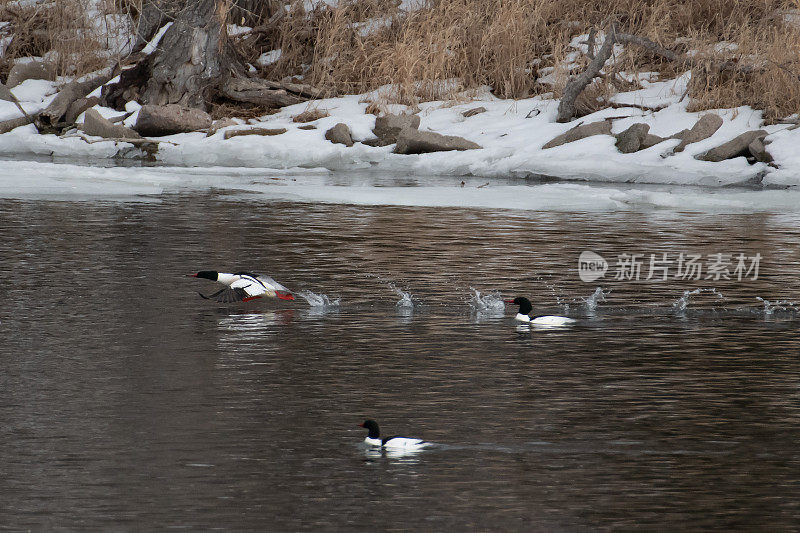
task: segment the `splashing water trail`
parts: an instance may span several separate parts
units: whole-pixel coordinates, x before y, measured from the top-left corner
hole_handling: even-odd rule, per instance
[[[767,316],[773,315],[776,311],[780,312],[791,311],[795,311],[797,306],[798,305],[794,302],[786,300],[780,300],[773,302],[771,302],[760,297],[755,298],[760,301],[764,304],[764,315]]]
[[[396,307],[403,309],[410,309],[414,307],[413,294],[402,290],[397,287],[392,283],[388,283],[389,288],[393,290],[400,298],[400,300],[396,302]]]
[[[472,309],[479,313],[484,314],[498,315],[501,316],[505,314],[505,304],[502,298],[497,293],[493,294],[481,295],[480,291],[471,287],[470,289],[472,293],[470,299],[470,305]]]
[[[714,288],[699,288],[692,290],[685,290],[683,294],[673,305],[674,310],[677,312],[684,312],[687,308],[691,300],[692,296],[703,293],[715,294],[720,299],[724,299],[724,295]]]
[[[606,300],[606,296],[612,291],[604,292],[602,287],[597,287],[590,297],[584,299],[584,304],[588,313],[593,315],[596,311],[598,303]]]
[[[332,300],[326,295],[322,294],[317,294],[311,291],[306,290],[298,293],[297,294],[307,301],[310,307],[315,308],[321,308],[325,309],[330,308],[339,307],[341,303],[341,299],[339,298]]]
[[[568,314],[570,309],[570,303],[564,300],[556,286],[550,283],[542,277],[540,276],[535,278],[535,280],[542,283],[549,290],[553,297],[556,301],[556,305],[562,308],[564,314]]]

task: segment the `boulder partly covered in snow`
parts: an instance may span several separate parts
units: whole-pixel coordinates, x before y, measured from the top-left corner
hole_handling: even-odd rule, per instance
[[[695,159],[706,161],[717,162],[742,156],[755,156],[750,151],[749,147],[755,140],[763,140],[769,133],[765,130],[756,130],[743,133],[725,143],[696,156]]]
[[[693,143],[706,139],[715,133],[723,125],[723,119],[717,115],[712,113],[708,113],[699,118],[692,128],[678,133],[672,137],[681,139],[681,142],[673,149],[673,153],[677,153],[683,151],[687,145]]]
[[[643,123],[636,123],[617,135],[616,148],[622,153],[633,153],[641,149],[647,137],[650,125]]]
[[[339,123],[328,130],[325,134],[325,138],[333,143],[340,144],[350,147],[354,144],[350,128],[345,123]]]
[[[543,145],[541,149],[547,149],[551,148],[592,136],[605,134],[610,136],[612,127],[611,121],[606,120],[598,122],[576,126],[552,139]]]
[[[417,130],[420,124],[420,117],[417,115],[409,114],[397,115],[389,114],[381,117],[377,117],[373,132],[380,140],[383,145],[393,144],[396,143],[401,132],[406,129],[413,130]]]
[[[134,129],[140,134],[146,136],[160,136],[204,130],[210,127],[212,123],[211,116],[202,110],[186,108],[176,104],[169,104],[164,106],[146,105],[140,109]]]
[[[473,142],[458,136],[450,136],[428,131],[421,131],[411,128],[406,128],[400,132],[394,152],[400,154],[417,154],[444,151],[478,149],[482,147]]]
[[[35,58],[24,61],[18,59],[11,68],[7,77],[6,86],[12,88],[29,79],[39,79],[52,81],[56,79],[56,68],[54,63],[39,58]]]

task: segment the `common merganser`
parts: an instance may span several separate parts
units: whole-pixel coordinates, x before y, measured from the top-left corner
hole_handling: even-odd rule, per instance
[[[223,284],[224,288],[208,296],[198,293],[205,299],[212,299],[221,303],[246,302],[264,297],[275,298],[283,300],[295,300],[293,294],[280,284],[268,276],[254,274],[249,272],[225,273],[214,271],[201,271],[188,276],[207,279]]]
[[[432,444],[421,439],[395,436],[385,438],[381,438],[378,424],[373,420],[367,420],[358,426],[368,429],[369,433],[363,442],[372,447],[379,447],[387,449],[419,450]]]
[[[517,297],[512,300],[504,300],[505,303],[519,305],[519,310],[515,317],[515,320],[526,323],[548,326],[559,326],[574,323],[575,319],[562,316],[552,315],[547,315],[531,317],[530,313],[533,309],[531,302],[526,297]]]

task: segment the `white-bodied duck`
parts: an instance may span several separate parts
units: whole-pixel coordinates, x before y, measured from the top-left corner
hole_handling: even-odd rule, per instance
[[[395,450],[399,449],[407,451],[418,451],[432,444],[419,438],[414,438],[395,436],[382,438],[380,434],[380,430],[376,421],[367,419],[359,426],[369,430],[368,436],[363,440],[368,446],[390,450]]]
[[[575,319],[562,316],[552,315],[546,315],[531,317],[530,314],[533,309],[531,302],[526,297],[517,297],[512,300],[504,300],[505,303],[519,305],[519,310],[514,319],[520,322],[545,326],[562,326],[574,323]]]
[[[246,302],[261,298],[277,298],[283,300],[295,300],[294,295],[286,288],[268,276],[254,274],[249,272],[223,273],[215,271],[201,271],[188,276],[206,279],[217,282],[225,286],[217,292],[207,296],[200,294],[204,299],[212,299],[221,303]]]

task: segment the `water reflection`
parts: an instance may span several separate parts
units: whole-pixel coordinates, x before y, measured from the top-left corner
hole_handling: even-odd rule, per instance
[[[364,458],[369,461],[374,461],[383,459],[387,459],[394,463],[410,465],[419,463],[421,454],[424,453],[424,450],[412,450],[393,448],[386,449],[366,446],[363,450]]]
[[[714,215],[654,212],[599,214],[318,205],[244,200],[212,192],[189,197],[161,195],[158,203],[131,204],[0,200],[0,274],[3,284],[0,362],[0,446],[5,453],[0,486],[4,525],[16,530],[234,529],[278,531],[380,529],[396,523],[407,529],[546,531],[661,529],[791,530],[799,522],[800,400],[796,302],[800,293],[800,218],[782,215]],[[708,248],[760,252],[765,261],[759,279],[742,283],[699,280],[648,284],[608,280],[586,285],[577,277],[576,260],[580,250],[676,252]],[[304,295],[287,307],[221,306],[200,299],[179,275],[203,265],[228,270],[241,257]],[[416,455],[362,454],[352,428],[368,412],[402,434],[420,434],[442,445]],[[571,328],[540,330],[516,323],[500,297],[529,295],[536,314],[563,314],[565,306],[579,322]]]

